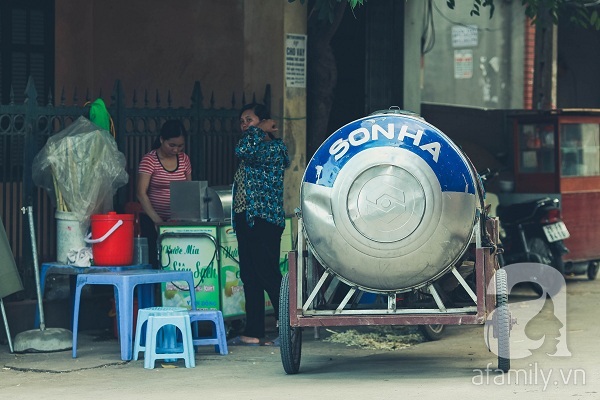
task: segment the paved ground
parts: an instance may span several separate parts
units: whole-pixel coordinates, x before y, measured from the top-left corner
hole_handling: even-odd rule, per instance
[[[219,399],[352,399],[406,397],[426,399],[446,398],[459,396],[463,399],[499,398],[514,399],[563,398],[600,399],[599,336],[600,282],[577,277],[568,281],[567,339],[571,357],[550,357],[556,348],[557,323],[551,302],[525,327],[529,338],[548,337],[543,345],[529,357],[512,361],[512,370],[507,374],[495,373],[496,357],[485,347],[482,326],[450,326],[442,340],[435,342],[426,342],[401,350],[373,350],[324,341],[331,333],[322,329],[320,339],[315,339],[313,330],[305,330],[300,374],[287,376],[283,371],[278,347],[231,347],[229,356],[219,356],[210,348],[202,348],[196,355],[197,368],[185,369],[182,363],[158,365],[154,370],[144,370],[143,361],[121,362],[117,340],[106,338],[96,332],[81,333],[77,359],[71,359],[71,351],[39,354],[10,354],[6,346],[0,347],[0,395],[2,399],[161,399],[188,396]],[[526,289],[520,289],[511,293],[511,308],[527,309],[533,294]],[[361,328],[362,333],[372,328]]]

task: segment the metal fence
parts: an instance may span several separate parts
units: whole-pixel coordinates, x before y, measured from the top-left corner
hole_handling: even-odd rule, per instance
[[[75,93],[70,105],[66,105],[64,89],[58,103],[49,94],[43,101],[39,97],[31,77],[26,88],[24,104],[15,104],[12,92],[10,104],[0,105],[0,199],[1,215],[14,256],[27,288],[33,281],[33,266],[27,221],[20,208],[33,204],[36,221],[36,238],[40,262],[56,260],[56,231],[53,206],[47,193],[32,183],[32,160],[50,136],[61,131],[82,115],[87,116],[89,109],[85,104],[93,100],[88,93],[81,102]],[[119,150],[124,153],[127,161],[128,184],[118,191],[114,204],[117,211],[122,211],[126,202],[135,201],[135,192],[138,162],[148,152],[164,121],[168,119],[180,119],[189,132],[186,150],[192,163],[194,180],[207,180],[210,186],[231,185],[237,162],[233,149],[239,137],[239,110],[246,101],[245,94],[241,94],[239,103],[233,93],[229,108],[216,108],[214,92],[205,107],[200,82],[194,82],[190,107],[173,108],[170,91],[164,101],[157,92],[150,101],[147,90],[143,95],[143,99],[139,102],[138,95],[134,90],[128,107],[121,83],[117,79],[107,107],[114,123]],[[270,86],[267,84],[262,102],[270,109],[271,101]],[[251,101],[257,101],[254,94]]]

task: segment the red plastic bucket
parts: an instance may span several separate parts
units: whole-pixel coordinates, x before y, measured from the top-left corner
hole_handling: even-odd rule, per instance
[[[112,266],[131,265],[133,261],[134,225],[133,222],[134,218],[133,214],[118,214],[114,211],[107,214],[96,214],[91,216],[91,235],[92,239],[86,238],[86,242],[91,243],[94,261],[94,265],[99,266]]]

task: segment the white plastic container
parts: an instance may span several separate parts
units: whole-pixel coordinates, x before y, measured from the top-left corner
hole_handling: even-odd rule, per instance
[[[81,230],[80,224],[75,214],[70,212],[56,211],[55,214],[56,224],[57,262],[66,263],[69,250],[73,249],[77,250],[87,246],[84,240],[84,234]]]

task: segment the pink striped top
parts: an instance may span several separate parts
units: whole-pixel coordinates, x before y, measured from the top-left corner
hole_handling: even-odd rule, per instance
[[[147,194],[154,209],[157,213],[164,221],[169,221],[171,212],[170,207],[170,181],[182,181],[186,180],[186,174],[191,175],[192,170],[189,158],[185,153],[179,153],[177,167],[174,171],[169,171],[164,168],[159,159],[155,149],[143,156],[140,162],[138,172],[142,174],[150,175],[150,181]]]

